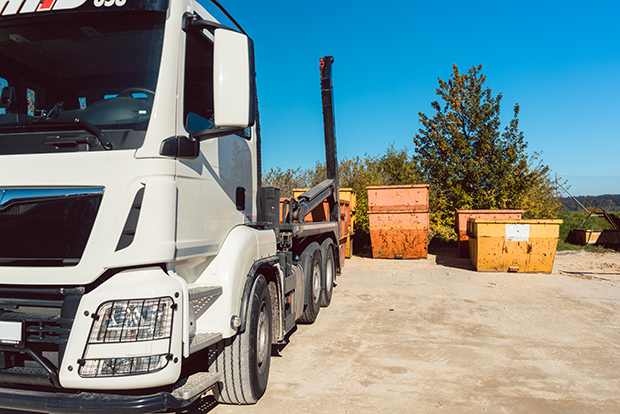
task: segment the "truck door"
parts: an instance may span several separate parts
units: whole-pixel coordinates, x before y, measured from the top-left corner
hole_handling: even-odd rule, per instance
[[[177,158],[177,184],[178,188],[177,225],[177,258],[216,253],[228,232],[235,226],[244,223],[251,214],[252,204],[249,198],[245,202],[245,193],[253,188],[252,177],[252,155],[249,131],[247,137],[237,134],[203,140],[199,144],[199,153],[197,157],[187,157],[181,156]],[[182,115],[183,119],[179,121],[179,133],[187,137],[193,132],[213,128],[213,36],[205,31],[186,32],[185,60],[182,76],[183,83],[180,103],[183,107]]]

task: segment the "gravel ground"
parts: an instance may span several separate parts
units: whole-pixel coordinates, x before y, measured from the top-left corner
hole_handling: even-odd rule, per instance
[[[348,261],[338,280],[331,307],[322,309],[315,324],[298,327],[286,345],[274,347],[269,385],[265,396],[254,406],[217,405],[209,394],[183,412],[188,413],[363,413],[620,413],[620,253],[597,254],[581,252],[558,252],[552,274],[479,273],[474,271],[468,259],[460,259],[450,252],[430,256],[425,260],[381,260],[356,257]]]
[[[189,407],[174,414],[185,414],[340,413],[498,413],[549,414],[620,413],[620,253],[558,252],[552,274],[496,273],[476,272],[468,259],[459,259],[453,251],[443,251],[422,260],[384,260],[355,257],[348,261],[337,281],[331,307],[322,309],[315,324],[299,326],[283,345],[273,347],[271,371],[267,392],[257,404],[250,406],[218,405],[210,393]],[[19,413],[0,409],[0,413]]]

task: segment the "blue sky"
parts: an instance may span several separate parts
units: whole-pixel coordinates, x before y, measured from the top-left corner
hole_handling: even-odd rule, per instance
[[[482,64],[487,83],[495,95],[502,93],[502,118],[505,126],[511,117],[514,104],[520,103],[520,129],[524,132],[529,152],[542,152],[542,161],[551,168],[552,174],[567,180],[573,195],[620,194],[620,23],[620,2],[530,1],[512,2],[490,1],[348,1],[281,1],[219,0],[255,41],[258,90],[261,115],[263,167],[307,168],[324,159],[324,151],[318,63],[320,57],[331,54],[335,59],[333,70],[336,116],[336,131],[339,158],[383,154],[391,142],[398,148],[415,149],[412,139],[420,127],[418,111],[432,116],[431,102],[436,99],[437,78],[448,79],[454,62],[464,72],[473,65]]]

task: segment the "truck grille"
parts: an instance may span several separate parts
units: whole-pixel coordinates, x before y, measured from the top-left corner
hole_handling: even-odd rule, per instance
[[[29,204],[25,204],[15,205],[4,210],[0,210],[0,216],[18,216],[26,213],[38,205],[38,203],[27,203]]]
[[[84,289],[80,287],[76,288],[38,288],[7,286],[0,286],[0,321],[11,322],[19,322],[23,325],[22,340],[18,343],[8,343],[0,344],[0,382],[6,383],[54,386],[59,387],[58,378],[58,369],[62,360],[75,314]]]
[[[25,342],[28,344],[44,344],[63,345],[67,343],[67,341],[73,319],[65,319],[59,318],[54,321],[29,321],[26,325],[26,335]]]
[[[92,229],[103,195],[103,188],[68,188],[0,189],[0,232],[3,236],[0,240],[0,266],[73,266],[79,263]]]

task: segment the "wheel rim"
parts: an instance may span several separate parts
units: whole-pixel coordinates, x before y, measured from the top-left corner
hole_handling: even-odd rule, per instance
[[[313,300],[316,304],[319,301],[321,292],[320,270],[317,262],[315,260],[313,268],[313,281],[312,279],[313,287]]]
[[[328,258],[326,269],[326,290],[329,291],[333,286],[333,260],[331,256],[331,254]]]
[[[269,349],[269,328],[269,323],[266,309],[266,305],[263,301],[258,318],[257,331],[257,361],[258,369],[261,374],[263,373],[267,364],[266,363],[269,357],[268,353]]]

